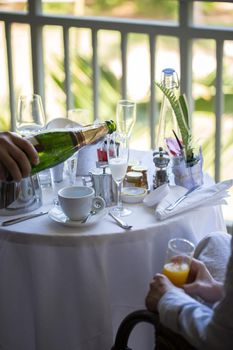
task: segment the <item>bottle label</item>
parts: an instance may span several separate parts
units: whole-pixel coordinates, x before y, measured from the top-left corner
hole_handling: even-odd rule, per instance
[[[101,123],[103,124],[93,125],[92,127],[84,128],[77,133],[76,135],[77,137],[77,142],[79,142],[83,147],[83,145],[92,144],[94,143],[103,137],[108,133],[108,129],[105,123]],[[77,135],[79,133],[80,131],[80,135]]]

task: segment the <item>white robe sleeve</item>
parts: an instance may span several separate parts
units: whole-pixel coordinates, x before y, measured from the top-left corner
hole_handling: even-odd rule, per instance
[[[158,311],[159,311],[162,324],[185,337],[192,345],[198,349],[213,350],[217,350],[221,349],[226,350],[232,350],[233,332],[233,256],[232,253],[228,265],[225,287],[225,296],[213,309],[201,303],[184,293],[184,292],[175,290],[165,293],[158,304]]]

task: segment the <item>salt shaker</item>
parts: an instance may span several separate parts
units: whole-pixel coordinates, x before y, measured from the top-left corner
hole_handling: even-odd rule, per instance
[[[154,189],[164,184],[169,182],[169,180],[167,168],[170,161],[170,159],[168,153],[165,151],[164,151],[162,147],[159,147],[159,150],[154,151],[153,154],[153,161],[155,165],[156,168],[155,173],[153,177],[153,189]]]

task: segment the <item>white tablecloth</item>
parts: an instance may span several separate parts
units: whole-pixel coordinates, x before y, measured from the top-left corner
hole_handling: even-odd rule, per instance
[[[153,210],[140,204],[131,206],[133,213],[125,219],[134,226],[131,231],[123,231],[108,215],[95,226],[84,228],[74,228],[66,227],[54,222],[47,215],[7,227],[0,227],[0,348],[10,350],[110,350],[116,330],[122,318],[132,311],[144,307],[144,300],[151,279],[155,273],[161,270],[168,240],[173,237],[184,237],[196,243],[210,231],[226,230],[220,207],[204,208],[161,222],[156,222]],[[149,350],[153,348],[152,328],[144,326],[131,339],[131,344],[134,350]],[[52,195],[48,199],[52,202]]]

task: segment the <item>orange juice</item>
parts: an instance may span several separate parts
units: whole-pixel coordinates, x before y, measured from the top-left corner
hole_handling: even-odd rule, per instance
[[[163,271],[162,273],[167,276],[174,285],[178,286],[178,287],[183,285],[186,281],[189,273],[189,265],[185,262],[180,263],[174,262],[169,262],[164,265]]]

